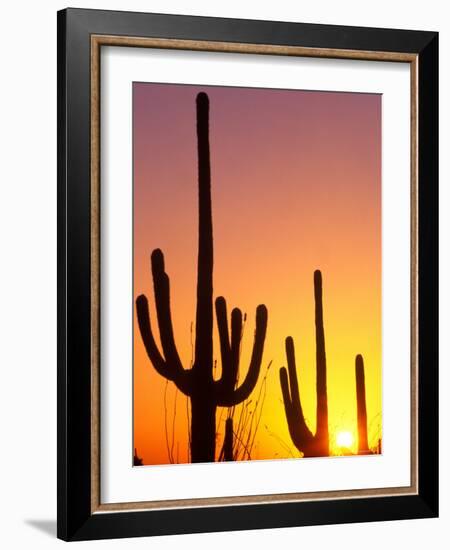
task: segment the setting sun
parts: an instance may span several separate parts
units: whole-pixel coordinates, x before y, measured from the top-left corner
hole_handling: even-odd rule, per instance
[[[347,431],[343,431],[338,433],[336,438],[337,446],[341,448],[349,448],[352,446],[353,442],[353,437],[351,433]]]

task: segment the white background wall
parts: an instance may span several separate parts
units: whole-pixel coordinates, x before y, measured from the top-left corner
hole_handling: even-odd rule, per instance
[[[28,1],[2,4],[0,107],[0,476],[0,541],[3,548],[52,548],[63,543],[55,539],[56,495],[56,11],[67,6],[59,1],[34,2]],[[441,291],[441,413],[441,518],[432,520],[301,528],[249,532],[212,534],[83,543],[84,548],[105,546],[109,548],[148,547],[150,541],[154,549],[191,548],[246,548],[259,545],[326,548],[335,547],[376,549],[397,544],[413,549],[431,545],[436,548],[446,548],[450,535],[449,454],[449,400],[445,390],[450,386],[448,341],[449,321],[449,290],[446,281],[450,281],[449,244],[449,160],[450,136],[448,99],[450,95],[450,20],[443,0],[398,2],[379,0],[375,3],[352,0],[309,2],[228,0],[224,3],[203,0],[105,1],[77,2],[75,7],[81,7],[338,24],[433,30],[440,32],[441,158]]]

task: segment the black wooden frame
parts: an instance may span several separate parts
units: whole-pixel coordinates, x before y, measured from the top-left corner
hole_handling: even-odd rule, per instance
[[[264,528],[433,517],[438,513],[438,33],[430,32],[321,25],[76,9],[67,9],[58,13],[58,538],[76,540]],[[91,431],[90,222],[90,38],[91,34],[230,42],[354,50],[413,53],[418,55],[418,173],[419,302],[418,307],[419,363],[418,390],[418,474],[419,488],[418,495],[295,502],[106,513],[91,514]]]

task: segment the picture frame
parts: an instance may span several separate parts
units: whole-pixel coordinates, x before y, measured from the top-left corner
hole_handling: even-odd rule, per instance
[[[353,27],[78,9],[58,11],[58,528],[57,537],[67,541],[312,525],[436,517],[438,513],[438,127],[438,34],[434,32]],[[404,282],[411,285],[410,334],[410,456],[409,485],[345,490],[327,490],[299,493],[294,492],[172,500],[134,502],[122,501],[113,505],[101,502],[102,457],[101,438],[101,395],[104,382],[100,371],[101,309],[101,170],[102,162],[100,145],[101,51],[105,47],[220,53],[242,56],[271,56],[273,63],[290,58],[362,60],[372,63],[396,63],[409,66],[410,75],[410,203],[410,280]]]

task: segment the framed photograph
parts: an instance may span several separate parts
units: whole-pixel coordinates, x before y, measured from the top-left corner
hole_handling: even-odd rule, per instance
[[[438,515],[438,236],[438,34],[429,32],[74,9],[58,12],[58,537],[77,540],[433,517]]]

